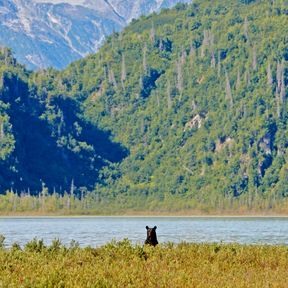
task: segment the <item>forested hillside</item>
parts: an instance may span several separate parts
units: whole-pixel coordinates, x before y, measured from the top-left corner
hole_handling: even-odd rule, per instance
[[[57,73],[53,70],[30,74],[16,64],[18,76],[24,83],[29,82],[30,100],[38,104],[25,105],[25,97],[17,101],[16,93],[13,101],[3,101],[9,77],[5,77],[1,97],[1,128],[1,161],[6,164],[13,160],[20,165],[40,165],[35,179],[51,171],[51,182],[56,181],[61,186],[61,178],[78,187],[87,185],[99,207],[112,206],[118,209],[161,209],[165,210],[190,209],[269,209],[285,201],[288,194],[287,136],[288,34],[288,5],[286,0],[262,1],[216,0],[212,1],[195,1],[192,5],[179,4],[175,8],[134,21],[124,32],[112,35],[98,53],[72,64],[65,70]],[[17,117],[9,112],[13,106],[33,116],[33,107],[39,106],[36,114],[49,133],[40,128],[40,134],[29,136],[35,147],[48,150],[37,155],[37,159],[31,154],[17,152],[17,129],[24,132],[23,121],[17,127]],[[107,137],[109,145],[97,140],[97,130]],[[80,178],[87,170],[91,178],[87,183]],[[108,160],[104,166],[96,155],[103,155]],[[30,131],[30,119],[26,120],[25,131]],[[71,154],[71,159],[61,155],[66,150]],[[41,156],[47,152],[47,160],[41,161]],[[49,141],[42,137],[43,132],[49,136]],[[113,142],[106,134],[113,134]],[[49,169],[41,166],[44,161]],[[19,173],[23,179],[28,175]],[[49,165],[49,161],[58,166]],[[91,189],[91,182],[96,186]],[[39,129],[32,128],[33,133]]]

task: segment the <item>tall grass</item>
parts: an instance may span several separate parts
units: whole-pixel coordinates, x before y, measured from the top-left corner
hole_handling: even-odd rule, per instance
[[[252,245],[246,246],[235,244],[192,244],[184,243],[176,245],[168,243],[154,247],[133,246],[127,239],[120,242],[112,242],[100,248],[81,248],[74,242],[68,247],[62,246],[59,240],[55,240],[51,246],[45,246],[43,241],[34,239],[21,249],[16,243],[10,249],[0,248],[0,287],[119,287],[230,287],[288,287],[288,248],[284,246],[268,246]]]

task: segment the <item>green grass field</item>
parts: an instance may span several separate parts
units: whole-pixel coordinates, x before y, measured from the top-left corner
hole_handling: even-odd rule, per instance
[[[22,249],[15,243],[12,248],[7,249],[2,247],[0,251],[0,287],[113,287],[224,287],[288,287],[288,247],[279,246],[224,244],[192,244],[184,243],[176,245],[171,243],[160,245],[155,248],[146,246],[134,246],[127,239],[120,242],[112,242],[100,248],[79,248],[77,243],[71,243],[70,247],[64,247],[57,239],[48,247],[44,245],[43,241],[33,240]]]

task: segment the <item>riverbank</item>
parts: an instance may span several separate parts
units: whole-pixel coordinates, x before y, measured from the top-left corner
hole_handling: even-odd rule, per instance
[[[128,240],[113,242],[99,248],[80,248],[73,242],[69,248],[63,246],[57,241],[47,248],[43,242],[34,240],[30,242],[22,249],[15,244],[10,250],[0,249],[0,287],[140,287],[253,287],[287,287],[288,268],[287,247],[283,246],[223,244],[188,244],[184,243],[176,245],[170,243],[152,247],[133,246]]]
[[[39,211],[32,211],[0,212],[0,218],[11,217],[65,217],[214,217],[256,217],[288,217],[288,211],[274,211],[270,210],[266,211],[250,211],[246,210],[240,211],[212,211],[210,212],[198,210],[190,210],[168,211],[153,211],[145,210],[141,211],[129,210],[124,211],[119,211],[99,212],[95,211],[87,212],[63,211],[59,212]]]

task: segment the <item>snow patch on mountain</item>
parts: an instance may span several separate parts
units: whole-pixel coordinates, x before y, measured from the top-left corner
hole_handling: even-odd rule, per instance
[[[39,3],[45,3],[58,4],[65,3],[73,5],[84,5],[85,1],[86,0],[34,0],[34,2]]]

